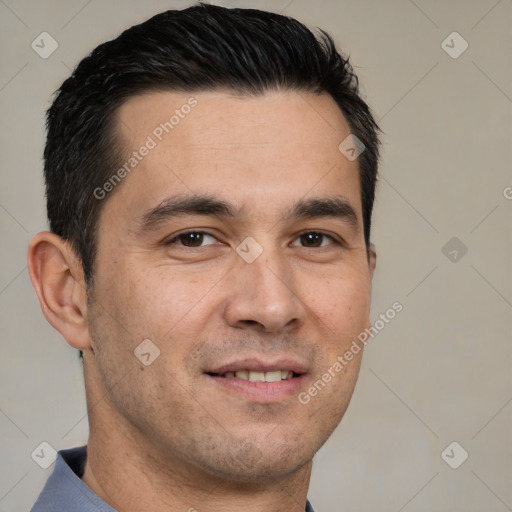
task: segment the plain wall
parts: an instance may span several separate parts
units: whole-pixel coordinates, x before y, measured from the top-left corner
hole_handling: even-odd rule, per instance
[[[375,206],[372,237],[379,255],[373,283],[372,321],[398,300],[404,309],[369,342],[353,400],[341,424],[316,458],[309,496],[318,511],[442,512],[512,511],[512,371],[512,221],[512,51],[512,2],[506,1],[306,0],[252,1],[218,1],[219,5],[262,8],[284,13],[330,32],[344,52],[349,53],[361,80],[363,91],[383,130],[383,156]],[[0,252],[1,385],[0,404],[0,511],[19,512],[28,510],[54,467],[43,470],[31,458],[32,451],[44,440],[59,449],[85,444],[88,432],[81,366],[76,353],[44,319],[26,271],[26,248],[33,234],[46,228],[42,165],[44,115],[52,95],[78,61],[102,41],[115,37],[121,30],[167,8],[185,8],[191,1],[49,1],[8,0],[0,3],[1,65],[0,92],[1,144],[0,221],[2,242]],[[43,31],[49,32],[60,46],[45,60],[31,49],[31,42]],[[440,455],[455,440],[470,456],[458,469],[452,469]],[[450,57],[441,44],[455,30],[470,46],[457,58]],[[444,44],[459,50],[464,41],[453,35]],[[461,456],[457,446],[450,458]]]

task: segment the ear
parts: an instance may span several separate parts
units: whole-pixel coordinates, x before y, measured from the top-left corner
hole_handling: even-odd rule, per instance
[[[370,275],[372,279],[373,277],[376,266],[376,262],[377,256],[376,251],[375,244],[371,243],[370,244],[368,251],[368,259],[370,271]]]
[[[39,232],[32,240],[29,246],[27,260],[30,279],[38,297],[42,311],[48,321],[66,340],[72,347],[82,350],[91,348],[90,338],[87,323],[87,297],[81,262],[69,243],[53,233],[47,232]]]

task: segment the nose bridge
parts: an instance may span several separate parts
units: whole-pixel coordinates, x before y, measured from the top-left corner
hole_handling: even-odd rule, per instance
[[[276,331],[296,323],[303,318],[303,306],[296,293],[292,270],[286,263],[284,256],[278,248],[267,245],[263,250],[251,263],[242,257],[235,267],[233,287],[230,291],[226,311],[226,318],[229,323],[238,327],[257,324],[270,331]]]
[[[271,250],[266,255],[262,254],[260,262],[255,261],[253,269],[255,274],[255,280],[253,284],[257,292],[270,302],[277,300],[287,300],[295,298],[293,278],[291,270],[288,266],[286,266],[280,253],[276,250]]]

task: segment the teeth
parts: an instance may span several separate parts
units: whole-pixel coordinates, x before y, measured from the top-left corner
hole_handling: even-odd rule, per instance
[[[293,378],[293,371],[278,370],[266,372],[253,371],[243,370],[233,372],[226,372],[223,377],[230,378],[236,377],[243,380],[247,380],[253,382],[278,382],[282,380],[287,380]]]
[[[253,371],[249,371],[249,381],[254,382],[265,382],[265,373],[263,372]]]
[[[282,371],[278,370],[276,371],[270,371],[265,373],[265,381],[268,382],[276,382],[281,381],[282,375]]]

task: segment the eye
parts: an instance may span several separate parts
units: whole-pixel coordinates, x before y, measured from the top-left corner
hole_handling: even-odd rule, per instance
[[[165,245],[179,245],[192,248],[196,247],[200,247],[206,245],[211,245],[216,242],[216,238],[208,233],[199,231],[189,231],[177,235],[165,242]]]
[[[302,247],[314,248],[323,247],[334,244],[338,243],[334,238],[330,236],[320,232],[314,231],[310,231],[301,234],[292,245],[297,246],[296,242],[298,241]],[[324,242],[328,241],[328,243]]]

